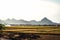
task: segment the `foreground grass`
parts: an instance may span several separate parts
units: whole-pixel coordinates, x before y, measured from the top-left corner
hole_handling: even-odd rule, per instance
[[[56,34],[60,34],[60,27],[58,26],[59,27],[53,26],[9,26],[11,27],[6,26],[5,28],[6,29],[2,31],[6,32],[10,32],[23,33],[45,33]]]

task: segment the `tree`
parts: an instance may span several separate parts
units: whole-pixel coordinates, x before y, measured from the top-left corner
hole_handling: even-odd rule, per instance
[[[3,31],[1,30],[3,30],[5,25],[4,24],[0,24],[0,38],[2,35]]]
[[[4,24],[0,24],[0,30],[3,30],[5,25]]]

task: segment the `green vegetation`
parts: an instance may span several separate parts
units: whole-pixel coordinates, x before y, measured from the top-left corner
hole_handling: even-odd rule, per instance
[[[4,24],[0,24],[0,30],[3,30],[5,25]]]
[[[2,36],[5,24],[4,26],[4,24],[0,24],[0,38]]]

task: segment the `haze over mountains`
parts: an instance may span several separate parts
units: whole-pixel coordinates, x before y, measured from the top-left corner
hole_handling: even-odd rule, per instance
[[[0,24],[11,25],[58,25],[58,23],[55,23],[45,17],[46,18],[44,18],[40,21],[36,21],[34,20],[28,21],[21,19],[19,20],[13,19],[1,20],[0,19]]]

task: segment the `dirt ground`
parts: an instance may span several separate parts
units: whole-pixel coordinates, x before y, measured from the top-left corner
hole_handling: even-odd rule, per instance
[[[1,40],[60,40],[60,35],[56,35],[58,34],[54,35],[43,34],[45,35],[41,34],[5,34],[1,36],[0,39]]]

